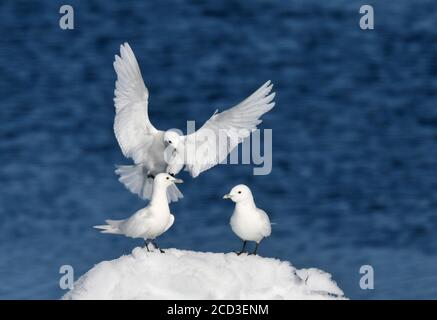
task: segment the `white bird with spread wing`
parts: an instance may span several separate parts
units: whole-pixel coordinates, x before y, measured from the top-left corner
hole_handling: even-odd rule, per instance
[[[163,172],[175,175],[184,167],[193,177],[225,160],[229,153],[255,130],[261,122],[260,117],[274,107],[273,101],[275,94],[271,92],[273,85],[268,81],[242,102],[231,108],[222,112],[215,112],[209,120],[196,132],[183,136],[173,131],[162,131],[155,128],[151,123],[148,116],[148,102],[149,92],[144,83],[138,63],[132,50],[126,42],[120,49],[120,56],[115,56],[114,66],[117,76],[114,101],[116,112],[114,123],[114,132],[124,156],[133,159],[135,165],[125,166],[118,166],[116,173],[120,176],[119,180],[132,192],[144,199],[150,199],[153,186],[153,178],[158,174]],[[174,184],[167,189],[168,202],[176,201],[183,196]],[[217,138],[210,139],[211,133],[216,137],[225,135],[226,143],[219,143]],[[170,151],[170,156],[164,156]]]

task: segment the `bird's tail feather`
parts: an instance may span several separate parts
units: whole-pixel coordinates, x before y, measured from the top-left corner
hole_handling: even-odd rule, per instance
[[[119,180],[128,190],[144,199],[150,199],[151,193],[151,186],[149,180],[143,166],[139,165],[129,165],[127,166],[117,166],[115,173],[119,176]]]
[[[153,188],[153,178],[148,177],[147,170],[141,165],[128,165],[126,166],[117,166],[115,172],[119,177],[119,181],[124,184],[127,189],[133,193],[138,195],[141,199],[150,199],[152,194]],[[167,190],[167,197],[169,202],[175,202],[184,197],[179,190],[176,185],[170,185]]]
[[[121,232],[119,228],[119,225],[125,220],[106,220],[107,225],[98,225],[93,227],[101,230],[101,233],[120,234]]]

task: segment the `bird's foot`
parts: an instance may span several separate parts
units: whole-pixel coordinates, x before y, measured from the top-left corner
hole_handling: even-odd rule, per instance
[[[148,244],[149,246],[149,243],[147,242],[145,244],[145,248],[146,248],[148,252],[150,252]]]
[[[159,250],[160,253],[165,253],[165,251],[160,248],[159,247],[155,242],[152,242],[153,245],[155,250]]]
[[[238,256],[244,253],[247,253],[245,251],[241,251],[239,252],[235,252]]]

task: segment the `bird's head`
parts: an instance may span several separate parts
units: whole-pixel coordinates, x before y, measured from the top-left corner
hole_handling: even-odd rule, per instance
[[[223,199],[231,199],[232,201],[237,203],[240,202],[248,200],[253,199],[253,197],[251,191],[248,186],[244,185],[243,183],[232,188],[230,192],[223,197]]]
[[[180,134],[172,130],[169,130],[165,132],[164,137],[164,144],[167,146],[172,146],[175,150],[178,146],[180,138]]]
[[[171,185],[173,183],[183,183],[183,180],[175,178],[169,174],[165,173],[161,173],[157,175],[156,176],[154,179],[155,180],[154,182],[160,185],[167,187]]]

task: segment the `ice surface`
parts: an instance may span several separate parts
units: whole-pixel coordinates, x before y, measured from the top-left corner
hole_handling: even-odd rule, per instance
[[[168,249],[164,255],[158,252],[149,252],[144,248],[137,247],[130,254],[111,261],[103,261],[90,270],[76,282],[73,289],[64,295],[63,299],[344,299],[343,292],[331,278],[330,274],[317,269],[295,269],[289,262],[276,259],[250,255],[237,255],[233,253],[216,253],[185,251],[174,249]]]

